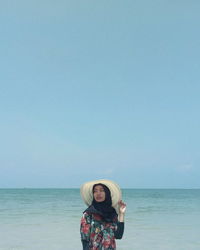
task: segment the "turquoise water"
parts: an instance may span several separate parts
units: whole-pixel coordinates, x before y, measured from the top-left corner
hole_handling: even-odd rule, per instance
[[[0,189],[0,250],[81,250],[79,230],[79,224],[81,215],[85,207],[80,197],[78,189]],[[123,191],[123,198],[127,205],[125,232],[123,239],[117,241],[117,250],[200,250],[200,190],[150,189],[127,189]]]

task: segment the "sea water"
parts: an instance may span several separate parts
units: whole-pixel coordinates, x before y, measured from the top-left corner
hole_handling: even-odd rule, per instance
[[[78,189],[0,189],[0,250],[82,250],[81,246],[79,230],[80,226],[80,218],[83,211],[86,207],[82,201]],[[123,189],[123,199],[127,204],[127,210],[125,220],[125,230],[123,240],[117,240],[117,250],[200,250],[200,190],[179,189]]]

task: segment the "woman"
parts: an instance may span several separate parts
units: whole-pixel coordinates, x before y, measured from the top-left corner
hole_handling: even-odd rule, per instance
[[[109,180],[98,180],[85,183],[81,188],[81,195],[84,201],[88,206],[88,207],[83,213],[80,230],[83,250],[115,250],[116,246],[115,239],[121,239],[123,235],[124,229],[124,216],[126,208],[126,204],[121,200],[121,190],[117,184]]]

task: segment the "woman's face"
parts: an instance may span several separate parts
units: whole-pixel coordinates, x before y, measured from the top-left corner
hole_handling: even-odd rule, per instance
[[[96,201],[97,202],[103,202],[105,200],[106,196],[103,186],[99,185],[98,185],[96,186],[95,187],[93,193],[94,198]]]

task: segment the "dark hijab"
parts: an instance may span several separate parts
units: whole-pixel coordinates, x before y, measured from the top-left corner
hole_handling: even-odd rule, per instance
[[[105,185],[100,183],[93,185],[93,192],[94,194],[94,189],[97,185],[101,185],[103,188],[105,192],[105,200],[102,202],[98,202],[93,198],[92,206],[96,209],[103,218],[105,221],[110,222],[114,220],[115,217],[116,219],[117,214],[115,209],[112,207],[112,203],[111,194],[109,188]]]

